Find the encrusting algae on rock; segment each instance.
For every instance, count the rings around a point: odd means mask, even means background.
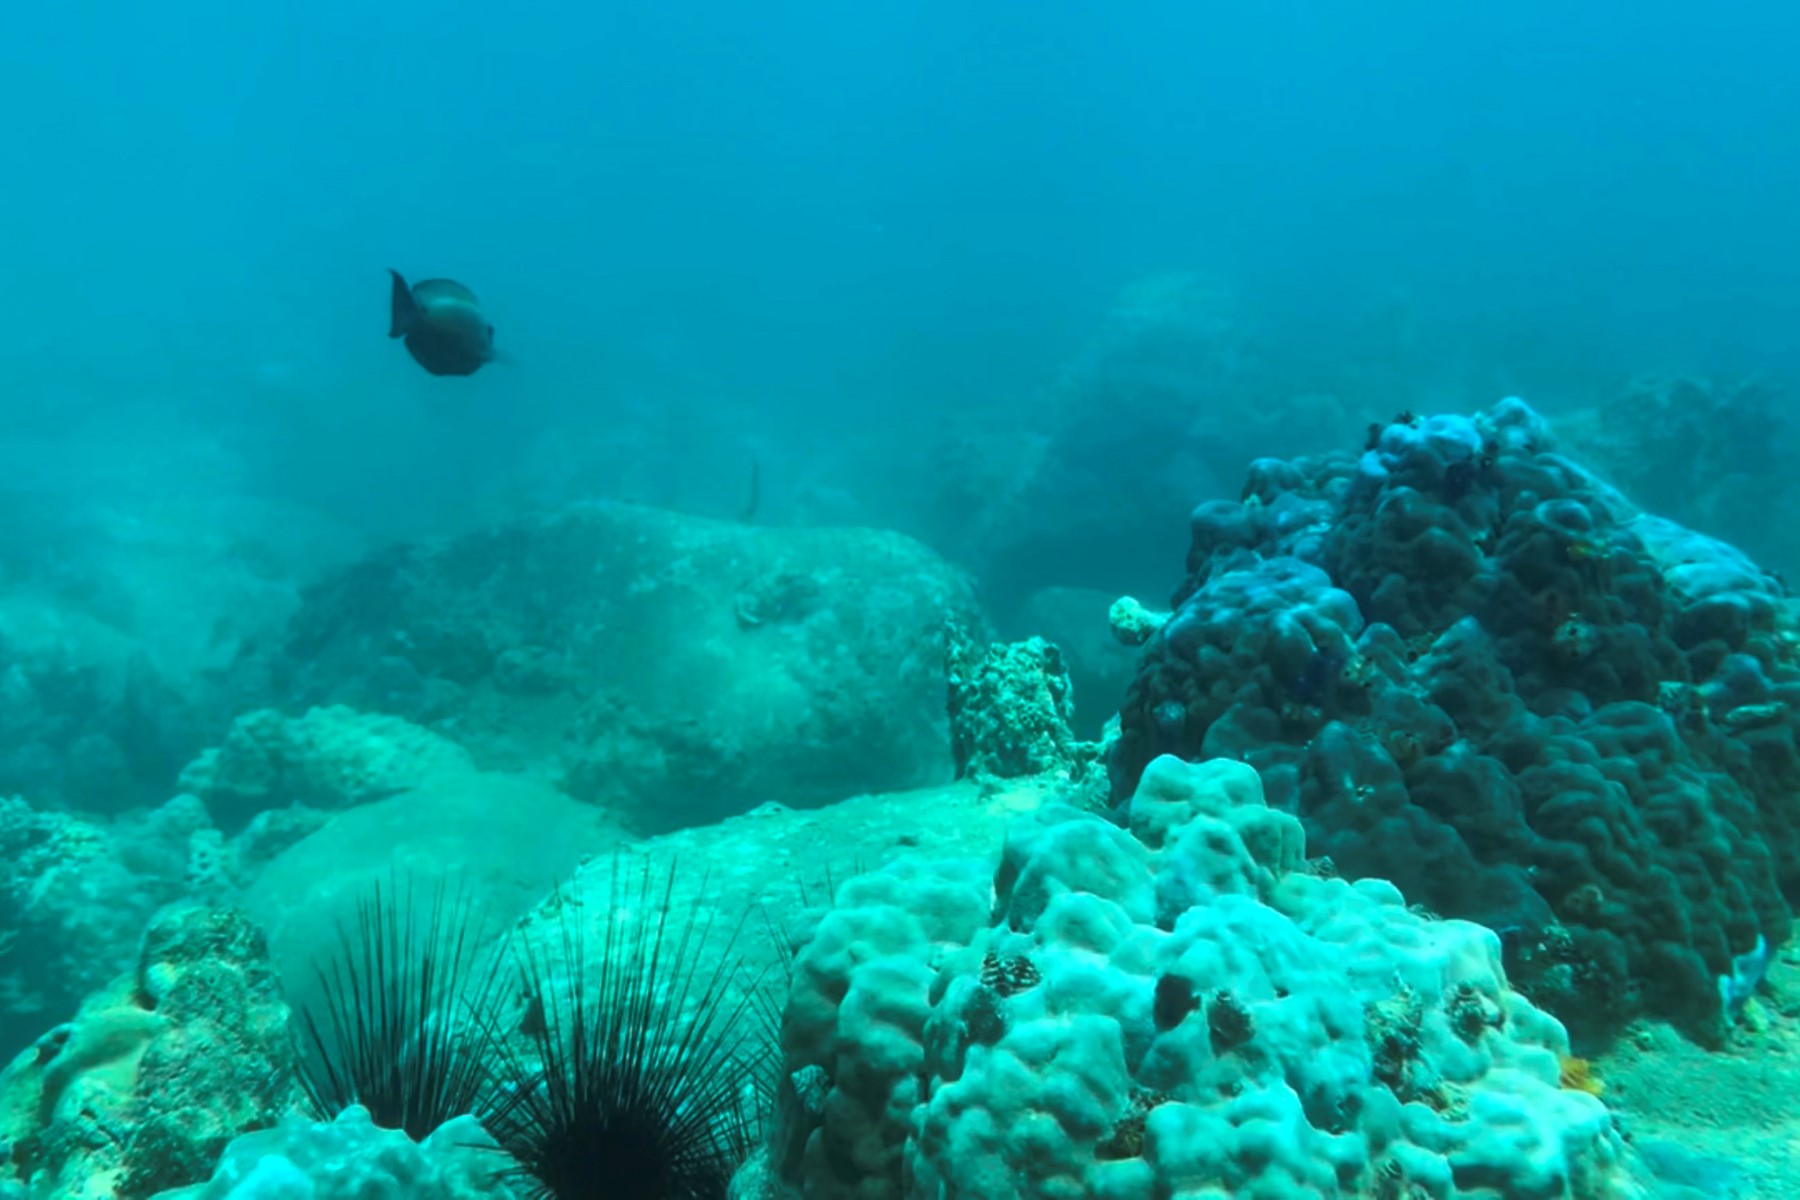
[[[295,1098],[287,1014],[261,932],[236,911],[193,906],[164,910],[147,930],[138,968],[87,1000],[73,1021],[44,1035],[0,1072],[0,1196],[10,1200],[137,1200],[207,1177],[227,1141],[238,1133],[270,1124]]]

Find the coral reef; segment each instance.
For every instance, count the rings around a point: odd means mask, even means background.
[[[1113,593],[1057,587],[1039,590],[1026,601],[1017,626],[1058,646],[1072,686],[1073,708],[1072,728],[1079,738],[1097,741],[1115,714],[1136,670],[1137,648],[1121,641],[1112,629],[1111,612],[1117,602]]]
[[[142,644],[80,613],[15,594],[0,604],[0,655],[8,665],[0,675],[0,794],[23,793],[42,803],[64,804],[101,814],[162,800],[179,765],[202,745],[203,725],[196,703],[153,664]]]
[[[1223,495],[1244,462],[1274,444],[1298,450],[1327,447],[1334,435],[1355,427],[1339,401],[1273,382],[1279,373],[1253,332],[1240,298],[1221,279],[1176,270],[1146,276],[1121,289],[1094,338],[1064,369],[1028,415],[1012,415],[991,437],[959,425],[942,449],[944,543],[979,565],[997,613],[1003,620],[1032,592],[1051,584],[1113,588],[1146,582],[1145,569],[1181,537],[1179,517],[1199,495]],[[1020,437],[1020,424],[1034,420],[1028,437]]]
[[[615,808],[646,831],[717,819],[776,797],[791,805],[821,804],[854,792],[919,786],[942,778],[948,741],[942,705],[942,624],[947,614],[974,628],[982,624],[967,580],[920,545],[898,535],[858,530],[756,528],[617,503],[592,503],[436,545],[403,546],[365,560],[312,589],[281,643],[241,667],[263,677],[264,704],[346,704],[419,722],[468,746],[482,766],[506,769],[559,762],[570,793]]]
[[[221,745],[207,750],[183,770],[178,784],[182,792],[199,797],[222,830],[237,831],[258,814],[294,805],[331,810],[376,800],[418,787],[439,773],[468,771],[472,766],[467,752],[452,741],[396,717],[364,713],[339,705],[312,709],[293,719],[271,708],[254,711],[235,720]]]
[[[1167,621],[1170,614],[1153,612],[1134,597],[1124,596],[1114,601],[1108,611],[1108,623],[1114,639],[1123,646],[1139,647],[1148,641]]]
[[[1695,377],[1644,376],[1633,379],[1591,412],[1572,415],[1566,434],[1559,418],[1558,433],[1601,473],[1645,509],[1741,546],[1764,560],[1792,567],[1799,549],[1781,523],[1766,519],[1771,505],[1787,505],[1793,500],[1792,472],[1785,469],[1797,447],[1797,430],[1785,413],[1790,399],[1768,382],[1749,380],[1729,382]]]
[[[1222,1194],[1240,1197],[1635,1197],[1655,1194],[1599,1099],[1559,1085],[1569,1041],[1562,1025],[1508,986],[1495,934],[1473,924],[1418,915],[1389,883],[1336,879],[1306,860],[1299,821],[1266,805],[1256,772],[1238,762],[1185,763],[1167,756],[1148,764],[1122,815],[1127,827],[1051,805],[1016,822],[996,874],[987,861],[908,859],[848,881],[800,942],[782,1032],[785,1077],[769,1160],[777,1177],[810,1198]]]
[[[1026,599],[1015,628],[1053,643],[1062,653],[1062,662],[1069,672],[1069,685],[1075,689],[1075,715],[1071,724],[1077,738],[1098,740],[1120,706],[1120,701],[1138,669],[1138,648],[1120,641],[1112,629],[1111,609],[1116,603],[1116,594],[1081,588],[1041,588]]]
[[[25,1200],[134,1200],[206,1178],[225,1143],[241,1132],[270,1124],[295,1098],[288,1016],[261,931],[235,910],[188,906],[165,909],[147,929],[137,968],[88,999],[72,1022],[48,1032],[0,1073],[0,1142],[7,1150],[0,1174],[14,1181]]]
[[[494,1177],[504,1160],[478,1119],[466,1116],[444,1124],[418,1143],[402,1132],[377,1128],[364,1108],[350,1107],[328,1123],[291,1115],[274,1128],[247,1133],[231,1141],[210,1181],[162,1193],[156,1200],[273,1200],[303,1196],[311,1200],[364,1200],[369,1197],[405,1197],[409,1200],[486,1200],[516,1195],[507,1183]]]
[[[535,890],[545,876],[531,830],[541,824],[547,837],[564,839],[597,826],[594,810],[545,789],[479,775],[461,746],[397,718],[336,707],[312,710],[294,719],[263,709],[238,719],[221,745],[203,753],[181,775],[182,793],[162,805],[102,819],[0,798],[0,928],[9,932],[0,945],[0,1054],[10,1050],[131,964],[152,913],[179,899],[222,902],[254,896],[257,877],[300,842],[320,832],[343,810],[424,788],[427,802],[410,808],[406,828],[354,822],[305,861],[308,881],[338,883],[349,873],[408,855],[397,846],[430,844],[429,832],[453,817],[469,832],[467,841],[433,848],[466,865],[486,862],[476,842],[502,825],[512,841],[492,853],[514,855]],[[476,787],[487,791],[486,805],[512,803],[512,811],[464,813],[458,799]],[[282,909],[303,899],[290,892],[261,915],[283,919]]]
[[[947,630],[948,712],[956,777],[988,782],[1042,774],[1050,771],[1079,772],[1094,760],[1094,747],[1076,741],[1070,729],[1073,713],[1072,687],[1059,649],[1039,636],[1017,643],[994,643],[982,648],[957,627]]]
[[[18,430],[3,450],[6,467],[0,497],[0,657],[0,794],[21,794],[46,807],[68,806],[102,816],[166,800],[176,772],[236,710],[227,668],[240,648],[278,631],[299,601],[296,580],[349,553],[355,536],[297,507],[237,495],[213,473],[222,467],[215,429],[188,446],[162,421],[152,430],[123,431],[110,412],[45,445]]]
[[[159,907],[191,893],[217,865],[220,844],[203,808],[191,796],[109,822],[34,807],[20,798],[0,799],[0,930],[7,931],[0,938],[0,1053],[7,1053],[132,963],[144,926]]]
[[[1718,1035],[1737,960],[1759,942],[1784,940],[1800,881],[1800,754],[1795,745],[1800,658],[1783,587],[1730,547],[1639,511],[1620,493],[1556,452],[1550,428],[1520,400],[1472,417],[1410,417],[1373,428],[1363,453],[1254,463],[1241,502],[1208,502],[1194,512],[1187,574],[1172,619],[1151,639],[1125,704],[1111,766],[1116,799],[1129,797],[1145,765],[1159,755],[1239,757],[1262,771],[1273,802],[1304,817],[1310,842],[1349,874],[1390,878],[1414,900],[1501,931],[1519,984],[1563,1017],[1602,1030],[1639,1012],[1662,1013],[1705,1037]]]

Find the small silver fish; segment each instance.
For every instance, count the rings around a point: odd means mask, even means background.
[[[409,353],[425,370],[434,375],[468,376],[496,358],[493,342],[494,329],[482,313],[475,295],[462,284],[446,279],[430,279],[410,287],[400,273],[389,268],[392,277],[390,338],[402,338]]]

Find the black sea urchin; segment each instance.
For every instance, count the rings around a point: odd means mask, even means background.
[[[410,881],[389,897],[378,882],[357,903],[354,924],[339,922],[336,952],[315,968],[321,999],[301,1006],[301,1083],[317,1116],[328,1121],[353,1103],[366,1107],[377,1126],[401,1130],[418,1141],[453,1117],[473,1112],[490,1085],[486,1062],[500,963],[477,970],[483,928],[465,892],[450,896],[439,883],[428,906],[416,905]]]
[[[734,947],[741,922],[713,948],[711,916],[684,902],[684,914],[674,914],[676,873],[671,869],[659,886],[646,863],[636,885],[622,883],[627,867],[615,860],[603,945],[590,979],[587,944],[579,916],[563,909],[560,948],[550,957],[527,946],[520,954],[528,1004],[521,1030],[528,1052],[502,1046],[502,1085],[487,1112],[486,1125],[517,1163],[512,1175],[535,1200],[720,1200],[750,1148],[767,1029],[756,1018],[756,986],[746,979]]]

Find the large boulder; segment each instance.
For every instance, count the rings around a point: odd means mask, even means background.
[[[300,1006],[319,999],[316,966],[338,947],[340,928],[352,928],[372,882],[428,898],[441,889],[470,901],[470,919],[488,928],[503,928],[534,905],[548,885],[574,871],[584,859],[614,850],[623,840],[618,828],[593,806],[577,802],[537,780],[470,771],[437,773],[406,792],[332,813],[319,827],[254,867],[239,896],[243,908],[265,929],[289,999]]]
[[[949,778],[944,632],[946,619],[982,628],[969,581],[921,545],[896,534],[858,529],[777,529],[710,520],[623,503],[594,502],[437,544],[400,546],[365,560],[313,587],[278,646],[258,655],[264,696],[291,708],[337,703],[405,717],[460,741],[483,767],[548,771],[574,796],[611,806],[642,830],[664,829],[719,819],[771,800],[805,807],[854,793],[923,786]]]

